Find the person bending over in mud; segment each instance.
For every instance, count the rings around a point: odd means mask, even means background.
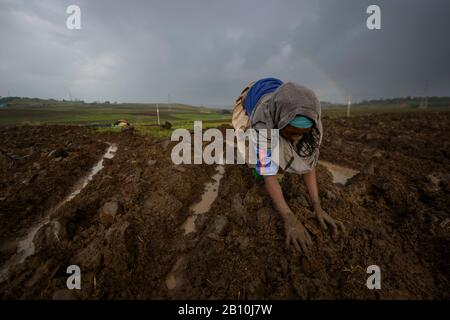
[[[284,83],[280,80],[275,78],[264,78],[248,85],[237,99],[233,113],[233,125],[235,129],[246,129],[250,127],[256,130],[266,129],[270,136],[270,129],[279,129],[279,163],[271,162],[270,139],[266,150],[256,150],[257,161],[255,171],[256,175],[263,176],[266,188],[276,208],[284,220],[287,246],[292,243],[297,250],[306,252],[312,241],[308,231],[296,217],[286,202],[276,175],[280,167],[284,171],[303,175],[308,192],[314,208],[313,212],[323,229],[328,230],[327,225],[331,227],[333,234],[337,234],[339,228],[345,231],[343,224],[333,218],[321,208],[315,168],[319,155],[319,149],[322,138],[321,108],[320,103],[312,90],[291,82]]]

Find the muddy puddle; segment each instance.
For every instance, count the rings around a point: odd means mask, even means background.
[[[114,157],[117,150],[117,146],[111,144],[99,162],[97,162],[93,168],[91,170],[88,176],[87,176],[81,180],[77,184],[74,191],[65,199],[59,204],[57,208],[61,207],[61,206],[67,202],[72,200],[75,197],[82,191],[98,172],[104,168],[104,159],[111,159]]]
[[[39,223],[29,230],[27,234],[22,238],[11,244],[9,246],[16,246],[16,253],[0,268],[0,282],[5,281],[8,277],[10,268],[24,262],[26,258],[34,254],[35,250],[34,239],[39,230],[46,225],[50,223],[52,224],[52,230],[57,240],[58,237],[60,225],[57,221],[52,221],[50,216],[65,204],[77,196],[88,184],[99,171],[104,167],[103,163],[105,159],[111,159],[114,157],[117,150],[117,146],[110,143],[108,148],[102,157],[92,168],[88,175],[81,179],[75,186],[73,191],[57,205],[51,209],[50,209],[45,218],[42,219]]]
[[[337,165],[330,162],[320,160],[318,163],[328,169],[328,170],[331,174],[332,175],[333,183],[339,184],[346,185],[349,179],[350,179],[354,176],[359,173],[359,172],[360,171],[349,168]]]
[[[183,223],[182,227],[184,230],[184,235],[195,231],[195,221],[198,215],[208,212],[212,204],[218,196],[218,193],[220,182],[225,172],[225,168],[223,165],[219,165],[216,167],[217,173],[212,177],[213,181],[206,184],[200,201],[190,207],[190,210],[193,214],[187,218],[187,220]]]
[[[196,232],[195,221],[199,215],[204,214],[210,210],[211,206],[216,199],[218,195],[219,188],[221,179],[223,178],[225,171],[225,167],[222,165],[218,165],[216,168],[217,173],[212,176],[213,181],[206,184],[200,201],[190,207],[190,211],[192,212],[192,215],[188,217],[181,227],[184,229],[184,235],[194,232]],[[178,270],[183,261],[183,257],[180,257],[172,268],[168,275],[166,277],[165,282],[167,289],[172,290],[176,288],[180,283],[180,279],[177,279]]]

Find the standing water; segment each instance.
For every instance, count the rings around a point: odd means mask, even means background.
[[[198,216],[207,212],[208,212],[211,206],[215,200],[217,198],[221,179],[222,179],[225,172],[225,168],[223,165],[219,165],[216,167],[217,173],[212,176],[213,181],[206,184],[200,201],[190,207],[190,211],[194,213],[186,219],[182,226],[185,235],[196,231],[195,222]],[[170,290],[175,289],[180,283],[182,281],[179,277],[178,270],[183,262],[183,257],[180,257],[170,271],[165,280],[166,287]]]
[[[327,168],[330,173],[332,174],[333,182],[334,183],[338,183],[344,185],[346,185],[347,181],[354,176],[360,172],[358,171],[350,168],[344,167],[325,161],[319,161],[319,165],[320,164]]]
[[[182,226],[184,229],[184,235],[195,231],[195,221],[198,215],[206,213],[210,208],[212,204],[218,196],[218,193],[220,182],[225,172],[225,169],[223,165],[219,165],[216,167],[217,173],[212,177],[213,181],[206,184],[204,193],[202,195],[201,200],[197,203],[191,206],[190,209],[193,213],[193,215],[189,216]]]
[[[35,226],[30,230],[26,236],[19,240],[18,240],[16,253],[7,261],[3,265],[0,270],[0,282],[5,281],[8,277],[10,268],[23,262],[28,257],[35,253],[34,239],[38,231],[44,226],[52,222],[55,225],[54,232],[57,239],[58,239],[58,232],[60,227],[59,223],[51,220],[50,215],[61,207],[66,203],[70,201],[78,195],[87,185],[100,170],[104,167],[103,163],[105,159],[111,159],[114,157],[117,150],[117,146],[113,144],[110,144],[107,150],[100,160],[94,165],[89,174],[78,182],[75,187],[74,191],[65,198],[57,205],[51,209],[49,211],[45,217]]]

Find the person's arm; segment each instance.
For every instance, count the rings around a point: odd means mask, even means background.
[[[331,226],[333,234],[337,234],[339,226],[345,233],[345,228],[342,222],[334,219],[326,212],[321,208],[319,193],[315,168],[314,168],[304,175],[304,181],[308,190],[313,207],[314,212],[322,228],[326,230],[328,229],[327,224]]]
[[[276,208],[285,221],[288,218],[293,214],[291,210],[286,202],[282,192],[282,190],[276,175],[271,175],[269,176],[264,176],[265,186],[266,184],[266,189],[274,204]]]
[[[320,207],[320,201],[318,187],[315,168],[313,168],[313,169],[305,174],[304,175],[304,181],[306,185],[308,191],[314,208],[319,207]]]
[[[312,245],[312,241],[307,231],[303,225],[295,216],[287,204],[283,195],[281,187],[275,174],[269,176],[264,176],[264,179],[267,191],[269,194],[277,210],[283,218],[285,224],[286,238],[286,244],[289,248],[290,243],[292,242],[296,249],[300,251],[300,246],[304,253],[307,251],[308,245]]]

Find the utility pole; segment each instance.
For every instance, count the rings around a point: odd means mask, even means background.
[[[159,106],[160,105],[156,104],[157,112],[157,117],[158,125],[160,125],[160,119],[159,110]]]
[[[170,99],[170,93],[168,93],[168,102],[169,112],[173,111],[171,110]]]
[[[423,110],[427,109],[428,105],[427,97],[422,97],[419,107],[419,109],[425,109]]]
[[[427,109],[428,105],[428,92],[427,94],[428,88],[428,82],[425,82],[424,95],[424,97],[422,97],[419,107],[419,109]]]
[[[349,117],[350,117],[351,101],[351,97],[349,94],[348,99],[347,109],[346,116]]]

